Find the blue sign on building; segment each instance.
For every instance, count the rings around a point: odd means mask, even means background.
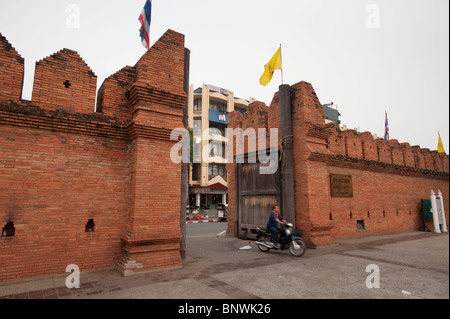
[[[228,125],[228,113],[224,112],[221,112],[216,110],[210,109],[209,112],[209,121],[218,123]]]

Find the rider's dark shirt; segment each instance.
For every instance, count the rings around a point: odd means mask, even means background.
[[[278,227],[278,223],[276,221],[277,217],[280,221],[281,220],[283,219],[280,213],[275,213],[273,210],[270,214],[270,215],[266,228],[269,229],[273,227]]]

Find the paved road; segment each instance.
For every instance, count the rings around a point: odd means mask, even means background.
[[[287,252],[273,251],[266,253],[260,252],[252,241],[245,241],[223,235],[218,237],[212,228],[211,232],[215,235],[203,235],[191,237],[187,242],[188,253],[181,269],[157,271],[125,278],[114,270],[89,273],[83,273],[81,277],[81,288],[69,290],[65,286],[66,275],[20,282],[0,284],[0,299],[25,298],[70,299],[177,299],[184,305],[190,299],[206,300],[211,299],[222,301],[229,299],[245,302],[245,299],[449,299],[449,234],[440,234],[416,232],[356,239],[341,240],[339,245],[307,251],[303,257],[295,258]],[[379,288],[368,288],[367,283],[376,285],[377,281],[374,275],[378,276]],[[244,246],[252,246],[251,250],[240,250]],[[169,308],[171,314],[178,308]],[[198,230],[207,230],[199,226]]]
[[[228,224],[223,222],[214,222],[210,223],[206,223],[188,224],[186,226],[186,231],[187,239],[192,238],[215,236],[216,236],[226,230],[228,226]]]

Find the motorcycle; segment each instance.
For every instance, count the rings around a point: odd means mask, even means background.
[[[280,246],[278,249],[271,241],[272,233],[265,228],[261,227],[257,227],[257,232],[256,243],[259,249],[264,252],[268,252],[272,249],[289,250],[292,255],[296,257],[302,257],[306,251],[306,245],[304,241],[300,236],[302,236],[302,231],[296,230],[293,229],[293,224],[289,223],[284,224],[285,228],[285,235],[280,238],[279,241]]]
[[[228,214],[226,206],[223,204],[218,204],[217,208],[218,210],[218,220],[219,222],[224,221],[226,222],[228,217]]]

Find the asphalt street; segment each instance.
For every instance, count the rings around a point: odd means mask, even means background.
[[[307,250],[303,257],[295,258],[285,251],[271,251],[267,253],[259,251],[254,242],[218,234],[227,224],[214,223],[189,226],[189,237],[187,241],[187,257],[183,262],[183,267],[139,274],[131,277],[123,277],[114,269],[81,274],[81,287],[69,290],[65,284],[67,275],[61,275],[9,283],[0,283],[0,299],[166,299],[179,300],[183,305],[190,300],[237,300],[242,303],[246,300],[329,299],[449,299],[449,239],[448,234],[416,232],[340,240],[339,245]]]
[[[215,236],[222,233],[222,232],[227,230],[228,224],[224,222],[211,222],[209,223],[205,223],[187,224],[186,227],[186,235],[187,239],[192,238],[206,237],[211,236]]]

